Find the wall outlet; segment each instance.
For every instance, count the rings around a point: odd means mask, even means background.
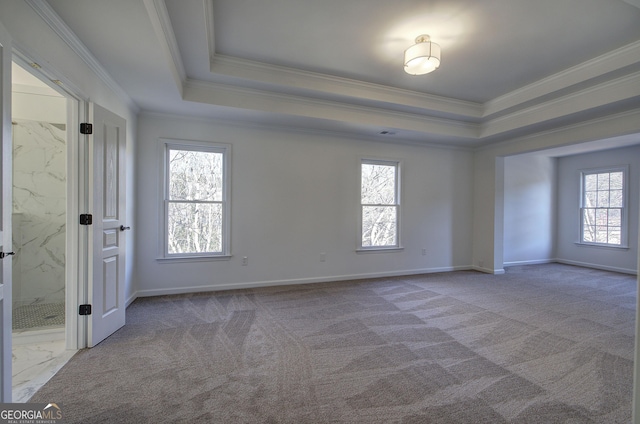
[[[422,251],[422,256],[426,256],[426,248],[423,248]]]
[[[325,252],[321,252],[320,255],[320,260],[321,262],[325,262],[326,260],[326,254]]]
[[[248,264],[248,257],[246,256],[245,255],[242,259],[242,266],[247,266]]]

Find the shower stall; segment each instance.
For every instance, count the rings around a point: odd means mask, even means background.
[[[37,330],[64,327],[65,306],[66,188],[66,125],[39,121],[15,119],[13,127],[13,243],[15,254],[13,261],[13,331]]]
[[[14,255],[12,260],[13,330],[14,336],[35,335],[37,329],[42,334],[50,334],[52,339],[64,338],[66,286],[67,210],[67,99],[19,66],[14,61],[12,86],[13,182],[12,234]]]

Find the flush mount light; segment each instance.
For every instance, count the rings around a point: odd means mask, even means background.
[[[441,50],[440,46],[437,44],[432,42],[429,36],[424,34],[419,36],[414,40],[417,43],[405,50],[404,57],[404,68],[405,72],[411,75],[422,75],[432,72],[440,66]]]

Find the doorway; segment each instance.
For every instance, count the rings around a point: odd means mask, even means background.
[[[69,136],[68,131],[70,99],[45,83],[18,63],[13,62],[12,73],[13,194],[12,225],[14,257],[12,266],[13,278],[12,325],[13,357],[13,402],[24,402],[68,360],[74,351],[68,351],[66,336],[68,328],[66,304],[71,273],[67,261],[71,239],[67,231],[68,216]]]

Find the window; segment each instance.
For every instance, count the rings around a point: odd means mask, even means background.
[[[229,173],[228,158],[230,147],[226,145],[196,144],[181,142],[165,143],[164,166],[165,171],[164,186],[164,258],[204,257],[221,257],[229,255],[229,190],[228,177]]]
[[[361,226],[360,249],[369,249],[399,248],[399,221],[400,197],[399,193],[400,181],[400,166],[398,162],[372,160],[362,160],[361,165]]]
[[[613,168],[612,169],[583,171],[581,185],[582,196],[581,205],[581,243],[625,247],[626,245],[626,182],[627,168]]]

